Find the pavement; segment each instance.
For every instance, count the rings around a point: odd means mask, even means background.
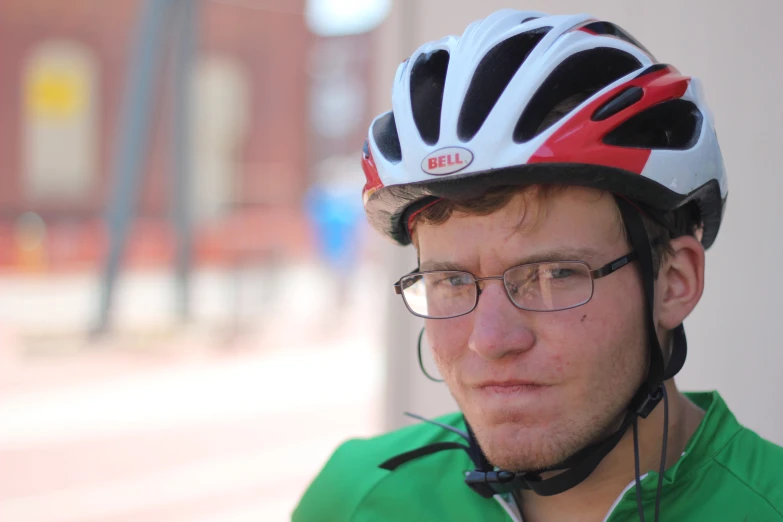
[[[7,522],[230,522],[287,521],[299,497],[337,445],[348,438],[376,435],[382,428],[383,362],[378,325],[374,323],[376,293],[366,291],[375,278],[371,269],[338,313],[329,302],[299,306],[296,300],[276,297],[257,309],[266,319],[253,322],[254,312],[238,323],[234,312],[213,316],[205,315],[186,327],[161,319],[160,304],[168,286],[158,284],[167,277],[160,274],[135,275],[136,297],[125,302],[135,310],[122,312],[117,334],[92,343],[73,325],[85,325],[87,295],[95,289],[90,276],[0,277],[0,520]],[[292,293],[327,294],[318,275],[307,271],[276,275]],[[218,274],[202,274],[203,281],[222,281]],[[201,288],[202,296],[220,293],[218,288]],[[24,305],[14,305],[14,296],[23,296]]]

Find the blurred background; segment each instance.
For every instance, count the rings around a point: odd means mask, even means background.
[[[776,164],[783,112],[779,94],[782,4],[776,0],[629,2],[625,0],[500,1],[436,0],[6,0],[0,3],[0,380],[0,520],[11,522],[230,522],[287,520],[301,493],[339,442],[408,424],[402,410],[433,416],[455,408],[445,388],[419,375],[414,344],[421,326],[391,292],[391,284],[416,265],[414,251],[390,245],[366,227],[361,206],[359,152],[372,117],[390,108],[390,87],[397,65],[423,42],[462,32],[469,23],[503,6],[560,13],[586,12],[618,23],[651,49],[658,59],[702,79],[716,118],[730,181],[730,201],[720,236],[707,258],[707,286],[703,301],[688,321],[689,359],[678,383],[685,389],[719,389],[744,424],[783,444],[780,331],[783,242],[777,211],[783,183]]]

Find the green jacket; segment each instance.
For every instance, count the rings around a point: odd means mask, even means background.
[[[437,453],[408,462],[393,471],[382,470],[377,465],[389,458],[430,443],[442,441],[460,441],[459,436],[426,422],[367,440],[353,440],[341,445],[306,492],[293,515],[293,522],[430,522],[450,521],[512,522],[520,520],[505,498],[486,499],[471,491],[464,481],[464,472],[474,468],[466,452],[458,450]],[[783,522],[783,448],[766,441],[750,430],[741,426],[717,392],[686,394],[690,400],[706,411],[705,417],[687,445],[681,459],[664,474],[660,519],[669,522]],[[620,496],[604,521],[609,522],[638,522],[635,489],[631,483]],[[641,480],[645,519],[653,520],[658,474],[651,471]],[[442,417],[439,421],[465,430],[464,420],[460,412]]]

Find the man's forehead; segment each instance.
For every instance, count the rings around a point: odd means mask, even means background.
[[[526,199],[521,195],[517,196],[504,207],[485,215],[473,215],[469,212],[455,212],[444,223],[436,224],[423,223],[417,229],[417,243],[422,269],[442,269],[448,264],[470,264],[469,259],[495,255],[515,264],[556,260],[595,260],[601,251],[624,238],[622,219],[613,198],[603,196],[601,192],[585,189],[565,192],[548,198]]]

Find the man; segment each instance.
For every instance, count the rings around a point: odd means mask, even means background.
[[[644,47],[617,26],[582,15],[561,17],[505,9],[471,25],[460,38],[451,37],[425,45],[399,67],[393,89],[393,110],[373,121],[364,153],[364,207],[372,226],[401,244],[414,243],[420,266],[394,285],[411,312],[423,318],[437,365],[461,412],[369,440],[347,442],[334,455],[303,498],[293,517],[295,521],[630,521],[783,521],[783,450],[740,425],[717,393],[682,394],[672,380],[685,361],[686,345],[682,323],[701,298],[704,284],[704,252],[717,236],[727,195],[724,169],[712,121],[697,81],[654,59]]]

